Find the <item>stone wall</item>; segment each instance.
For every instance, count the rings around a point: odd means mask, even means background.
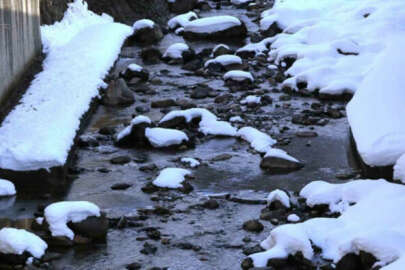
[[[40,13],[39,0],[0,0],[0,102],[4,101],[13,85],[18,82],[24,72],[36,55],[40,53],[41,49],[40,28]]]

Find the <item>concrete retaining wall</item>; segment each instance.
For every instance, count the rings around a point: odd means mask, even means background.
[[[39,54],[41,50],[40,29],[40,15],[39,0],[0,0],[0,103],[3,103],[14,83],[18,82],[24,72],[35,56]]]

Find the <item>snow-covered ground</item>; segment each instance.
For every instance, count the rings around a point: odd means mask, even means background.
[[[311,207],[318,205],[328,205],[331,211],[342,215],[337,218],[313,218],[301,223],[283,225],[273,229],[269,237],[260,245],[267,250],[250,256],[253,260],[256,267],[265,267],[269,258],[285,258],[290,254],[301,252],[305,258],[311,260],[315,254],[312,244],[322,249],[321,254],[323,258],[337,262],[345,255],[351,253],[357,254],[361,251],[373,254],[378,260],[375,266],[379,265],[385,270],[402,270],[405,263],[405,234],[404,230],[405,222],[405,215],[397,209],[405,208],[405,186],[388,182],[384,180],[359,180],[343,184],[332,184],[321,181],[312,182],[302,189],[300,195],[307,199],[307,205]]]
[[[43,65],[44,70],[38,74],[18,105],[7,117],[0,128],[0,168],[21,171],[60,166],[65,163],[80,124],[81,117],[88,111],[91,101],[99,95],[99,88],[106,86],[103,80],[119,55],[120,49],[124,41],[132,32],[131,27],[113,22],[112,18],[106,15],[99,16],[89,11],[86,4],[79,0],[71,4],[62,21],[50,26],[43,26],[41,30],[44,49],[47,55]]]
[[[298,59],[285,73],[292,76],[283,83],[296,89],[296,83],[304,81],[308,83],[308,90],[319,89],[321,93],[334,94],[340,94],[346,92],[352,93],[357,90],[365,77],[370,76],[368,72],[374,65],[377,56],[381,54],[394,37],[404,35],[405,3],[401,0],[394,0],[381,2],[373,0],[331,0],[327,1],[309,0],[291,0],[285,1],[277,0],[273,8],[262,13],[261,29],[265,30],[275,22],[284,31],[272,39],[270,58],[280,61],[285,57],[293,56]]]

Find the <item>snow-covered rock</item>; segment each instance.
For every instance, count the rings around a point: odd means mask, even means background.
[[[70,222],[74,223],[78,223],[83,221],[90,217],[100,217],[101,214],[98,206],[90,202],[84,201],[67,201],[61,202],[54,203],[46,207],[44,211],[44,215],[45,219],[49,225],[49,229],[53,237],[60,237],[64,236],[71,240],[73,240],[75,234],[66,224]]]
[[[173,111],[165,115],[160,121],[161,126],[169,127],[173,127],[177,126],[191,123],[195,119],[199,119],[199,131],[205,135],[230,136],[235,136],[237,130],[230,123],[223,121],[218,121],[217,117],[206,109],[194,108],[186,110],[178,111]]]
[[[34,234],[25,230],[12,228],[4,228],[0,230],[0,253],[5,254],[21,255],[25,252],[29,253],[34,257],[39,259],[44,255],[46,250],[49,246],[43,240]]]
[[[251,95],[247,96],[240,101],[240,102],[242,105],[251,104],[260,104],[261,102],[261,97],[259,96],[258,96]]]
[[[223,55],[228,55],[233,54],[233,52],[228,45],[224,44],[219,44],[215,46],[212,51],[212,56],[217,57]]]
[[[139,145],[137,146],[145,145],[147,141],[145,134],[145,129],[151,126],[152,122],[149,117],[141,115],[131,120],[131,123],[117,134],[115,137],[116,144],[119,146],[134,146]]]
[[[157,148],[161,148],[180,145],[185,142],[189,141],[189,139],[187,135],[183,132],[178,130],[173,129],[159,128],[146,128],[145,133],[146,138],[147,138],[152,146]]]
[[[304,164],[299,161],[295,158],[287,154],[284,150],[274,148],[270,148],[266,153],[261,161],[260,166],[262,169],[267,170],[272,173],[288,173],[293,171],[298,170],[304,167]]]
[[[384,180],[359,180],[343,184],[332,184],[321,181],[316,181],[309,184],[302,189],[300,195],[306,199],[308,206],[312,207],[318,205],[329,205],[329,210],[342,214],[337,218],[312,218],[302,223],[282,225],[271,231],[270,236],[260,244],[266,251],[250,255],[256,267],[265,267],[270,258],[287,258],[289,254],[293,255],[297,252],[301,252],[305,259],[311,260],[314,256],[313,245],[320,248],[322,257],[336,264],[347,254],[357,254],[361,251],[374,255],[378,261],[378,265],[382,266],[382,270],[402,270],[405,263],[405,215],[397,209],[405,208],[405,186],[391,183]]]
[[[128,81],[130,81],[135,78],[139,78],[139,80],[146,81],[149,79],[149,73],[146,69],[141,66],[134,63],[130,64],[124,70],[120,72],[120,76],[127,80]]]
[[[245,121],[239,116],[234,116],[230,118],[229,121],[233,123],[235,122],[238,123],[244,123]]]
[[[223,77],[226,85],[233,89],[234,88],[237,90],[248,89],[252,86],[254,82],[254,78],[250,72],[239,70],[232,70],[225,73]]]
[[[163,56],[164,61],[168,61],[171,63],[176,64],[184,62],[189,59],[193,57],[195,53],[194,52],[187,44],[183,43],[175,43],[168,47]]]
[[[239,56],[233,55],[220,55],[213,59],[209,60],[205,62],[204,67],[208,69],[221,70],[231,70],[241,68],[242,64],[242,60]]]
[[[405,129],[403,117],[405,110],[402,101],[405,97],[405,81],[402,73],[397,71],[402,69],[405,57],[402,53],[403,47],[405,44],[405,38],[401,37],[392,39],[389,45],[379,57],[359,87],[359,88],[347,107],[347,114],[352,133],[355,141],[357,149],[363,161],[370,166],[385,166],[394,165],[397,160],[405,153]]]
[[[284,207],[289,208],[291,207],[289,195],[284,191],[277,189],[271,192],[270,193],[267,198],[267,203],[269,206],[273,204],[272,203],[277,201],[277,202],[281,203]]]
[[[396,27],[405,21],[405,6],[402,0],[385,1],[383,5],[376,5],[375,1],[361,0],[350,1],[344,0],[319,1],[315,0],[293,0],[287,1],[277,0],[273,8],[262,13],[261,29],[265,30],[275,23],[284,31],[273,38],[271,48],[270,57],[280,63],[284,57],[293,55],[297,59],[285,74],[291,76],[283,84],[293,89],[298,89],[297,82],[307,81],[307,89],[311,91],[318,90],[320,94],[337,95],[345,93],[353,93],[358,89],[364,78],[369,76],[368,71],[375,61],[377,56],[383,51],[393,36],[403,37],[404,31],[402,27]]]
[[[192,173],[188,170],[179,168],[166,168],[161,171],[159,175],[153,182],[154,185],[163,188],[169,188],[174,189],[181,188],[186,176],[191,174]]]
[[[258,152],[261,153],[265,153],[272,149],[272,146],[278,142],[272,138],[267,134],[260,131],[252,127],[244,127],[240,129],[239,129],[237,133],[237,136],[246,141],[250,143],[250,146]]]
[[[0,179],[0,197],[5,196],[12,196],[16,195],[16,191],[15,187],[13,183],[7,180]]]
[[[396,163],[394,167],[394,173],[393,178],[402,182],[403,183],[405,183],[405,154],[403,154],[396,162]]]
[[[180,28],[184,28],[190,21],[198,19],[198,18],[197,14],[191,11],[190,12],[178,15],[174,17],[168,21],[168,25],[169,29],[174,30]]]
[[[243,7],[247,6],[250,3],[254,1],[255,0],[231,0],[231,4],[232,4],[238,7]]]
[[[287,216],[287,221],[290,222],[295,223],[300,221],[301,220],[299,216],[295,214],[291,214]]]
[[[193,168],[197,167],[201,164],[199,160],[192,158],[184,157],[180,159],[181,162],[188,165],[189,167]]]
[[[142,19],[137,21],[136,21],[133,26],[133,32],[132,36],[128,39],[128,43],[130,44],[138,42],[144,44],[151,44],[155,43],[159,41],[163,38],[163,34],[161,29],[160,26],[151,20],[147,19]]]
[[[238,18],[231,16],[226,15],[222,16],[216,16],[198,19],[190,22],[184,27],[184,31],[183,36],[188,39],[224,39],[233,37],[234,38],[245,38],[247,31],[246,27]]]
[[[239,56],[245,59],[252,58],[256,56],[256,55],[263,54],[267,53],[269,51],[269,47],[271,43],[272,39],[268,38],[256,43],[249,43],[242,47],[237,50],[236,53]]]
[[[63,20],[50,26],[41,26],[43,47],[47,55],[44,64],[44,70],[38,74],[18,104],[10,113],[3,122],[0,128],[0,168],[17,171],[36,170],[43,168],[48,169],[54,167],[63,166],[66,162],[82,117],[89,109],[92,100],[99,95],[99,88],[105,86],[103,80],[119,55],[121,47],[125,40],[132,32],[131,27],[113,22],[113,18],[106,15],[99,16],[88,10],[87,5],[77,0],[70,5]]]

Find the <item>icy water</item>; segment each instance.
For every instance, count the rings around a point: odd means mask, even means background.
[[[303,169],[288,174],[272,175],[260,169],[260,156],[252,152],[248,144],[233,138],[215,138],[202,140],[195,148],[182,151],[165,151],[145,149],[121,149],[114,146],[111,138],[97,134],[100,128],[113,126],[120,130],[136,113],[136,106],[149,106],[151,101],[169,98],[188,98],[191,87],[199,83],[206,83],[219,94],[228,92],[221,78],[205,78],[191,74],[177,66],[162,64],[144,65],[139,57],[130,59],[122,57],[117,65],[118,70],[130,62],[135,62],[146,67],[151,72],[151,82],[147,85],[157,93],[151,96],[136,92],[136,103],[127,108],[113,108],[100,106],[83,134],[100,137],[100,146],[79,149],[77,167],[81,170],[64,199],[69,200],[87,200],[97,204],[112,218],[136,216],[138,209],[152,208],[157,205],[168,207],[175,213],[169,217],[153,216],[142,222],[141,226],[134,228],[110,229],[106,244],[80,248],[66,251],[61,259],[52,262],[52,269],[125,269],[127,264],[139,262],[144,270],[153,267],[168,267],[173,270],[214,269],[240,269],[240,262],[245,256],[242,252],[243,247],[256,244],[265,238],[273,227],[270,222],[264,222],[265,228],[263,232],[255,234],[242,231],[243,221],[259,218],[262,206],[237,203],[219,199],[220,207],[216,210],[196,210],[192,207],[202,201],[207,195],[228,193],[245,199],[264,199],[268,192],[277,188],[297,192],[306,184],[314,180],[324,180],[332,182],[342,182],[335,177],[340,172],[355,169],[350,152],[347,118],[333,119],[325,126],[316,126],[311,130],[318,133],[318,137],[302,138],[296,136],[296,132],[310,129],[290,122],[292,115],[310,108],[310,104],[320,101],[310,98],[293,96],[289,101],[278,101],[282,93],[270,92],[274,101],[272,105],[262,106],[260,112],[246,111],[239,113],[249,119],[243,125],[255,126],[255,120],[263,116],[271,117],[271,121],[264,122],[263,129],[280,141],[288,140],[289,144],[277,146],[306,164]],[[182,166],[177,160],[181,157],[192,157],[201,159],[204,165],[192,170],[194,177],[191,182],[195,189],[190,195],[172,195],[180,198],[170,200],[170,195],[150,195],[142,192],[141,187],[152,180],[161,168]],[[0,201],[0,218],[31,218],[39,204],[46,204],[61,198],[27,200],[18,198]],[[146,255],[140,252],[145,242],[145,231],[147,227],[159,228],[163,238],[170,238],[170,244],[146,240],[158,248],[156,254]],[[247,25],[250,32],[257,32],[258,26],[246,14],[245,10],[225,7],[220,10],[201,12],[202,16],[230,14],[241,18]],[[176,42],[184,42],[182,38],[168,33],[158,47],[163,52],[170,45]],[[123,165],[111,165],[110,158],[126,155],[135,160],[142,159],[142,163],[133,162]],[[224,105],[214,104],[214,98],[191,100],[201,107],[217,109]],[[218,44],[210,42],[188,42],[197,52],[204,48],[211,48]],[[165,114],[158,108],[152,108],[145,114],[157,122]],[[122,182],[132,184],[126,191],[111,191],[111,185]],[[154,163],[159,170],[141,172],[140,167]],[[123,48],[123,55],[136,54],[141,48]],[[221,154],[230,154],[230,159],[218,161],[211,160]],[[267,90],[276,86],[264,81],[258,89]],[[200,248],[178,248],[183,243],[190,243]],[[238,48],[241,44],[230,43],[231,48]],[[333,105],[342,106],[343,102],[332,102]],[[243,93],[233,93],[236,98]],[[100,172],[101,167],[109,173]],[[180,108],[172,107],[168,111]]]

